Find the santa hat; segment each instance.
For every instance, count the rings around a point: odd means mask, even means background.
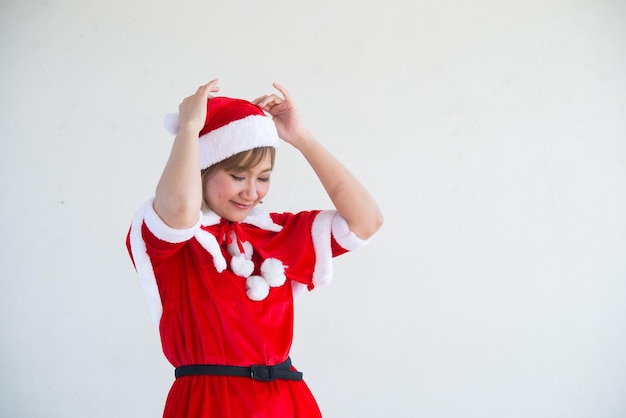
[[[206,120],[203,129],[199,132],[200,154],[200,168],[203,169],[241,152],[256,148],[268,146],[278,148],[280,141],[273,121],[257,106],[246,100],[223,97],[216,97],[208,100]],[[164,122],[166,129],[175,135],[179,128],[179,113],[165,115]]]

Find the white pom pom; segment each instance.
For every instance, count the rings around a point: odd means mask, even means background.
[[[285,269],[283,264],[280,260],[273,258],[268,258],[262,263],[261,268],[261,273],[263,277],[271,287],[276,287],[281,286],[286,282]]]
[[[241,253],[235,241],[234,241],[227,245],[227,250],[229,254],[233,257],[236,257],[241,255]]]
[[[244,250],[245,258],[251,261],[253,253],[253,249],[252,245],[248,242],[247,241],[242,243]]]
[[[244,256],[240,255],[232,258],[230,263],[231,269],[236,275],[243,277],[249,277],[254,270],[254,263],[250,260],[246,260]]]
[[[177,113],[169,113],[164,116],[164,120],[163,120],[166,130],[173,135],[177,135],[179,128],[179,114]]]
[[[233,233],[233,241],[227,245],[227,250],[231,256],[235,257],[241,254],[239,247],[237,243]],[[253,250],[252,245],[247,241],[242,243],[244,250],[245,258],[249,260],[252,258]]]
[[[264,299],[268,296],[270,288],[267,282],[260,276],[251,276],[246,279],[246,293],[249,299],[256,301],[260,301]]]

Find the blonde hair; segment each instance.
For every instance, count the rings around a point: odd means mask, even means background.
[[[218,170],[241,172],[251,169],[257,165],[269,154],[271,160],[271,164],[270,168],[273,169],[275,161],[275,147],[265,146],[241,152],[216,163],[205,169],[201,170],[202,186],[203,196],[202,209],[206,210],[210,209],[206,200],[205,191],[205,186],[206,180],[213,171]]]

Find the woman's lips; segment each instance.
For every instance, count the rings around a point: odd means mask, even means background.
[[[234,206],[238,208],[243,210],[248,209],[253,205],[251,204],[243,204],[233,201],[231,201]]]

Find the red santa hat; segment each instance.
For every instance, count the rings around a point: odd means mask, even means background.
[[[200,167],[203,169],[241,152],[256,148],[268,146],[276,148],[281,144],[273,121],[257,106],[246,100],[223,97],[216,97],[208,100],[206,120],[203,129],[199,132],[200,154]],[[166,129],[175,135],[179,128],[179,113],[167,114],[164,121]]]

